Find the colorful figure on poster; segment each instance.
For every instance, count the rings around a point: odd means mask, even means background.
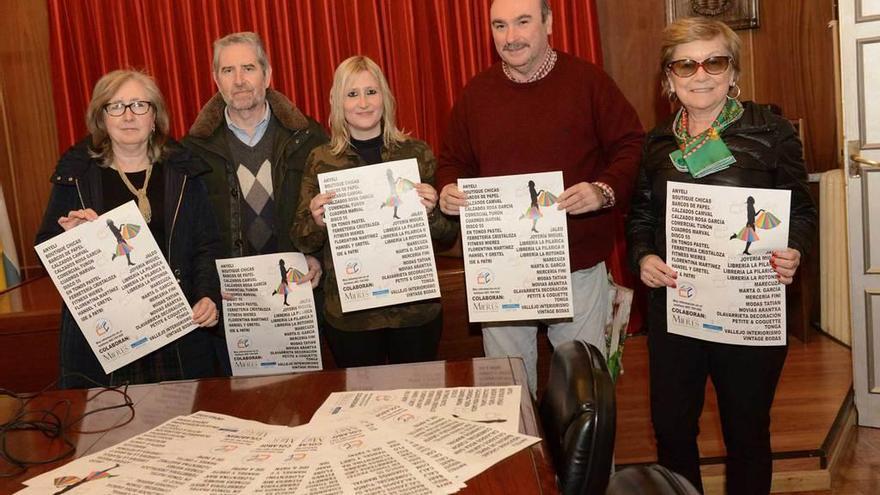
[[[390,193],[387,199],[382,204],[379,208],[390,207],[394,207],[393,218],[395,219],[399,219],[398,212],[398,208],[402,201],[399,195],[411,190],[415,188],[415,184],[408,179],[402,177],[395,179],[392,172],[390,168],[386,172]]]
[[[115,259],[118,256],[125,256],[129,266],[134,266],[134,264],[131,260],[130,255],[134,248],[127,241],[135,237],[138,233],[140,229],[140,226],[133,224],[123,224],[119,227],[116,227],[111,219],[107,219],[107,226],[113,234],[117,242],[116,248],[111,260]]]
[[[62,488],[53,494],[54,495],[65,493],[90,481],[105,478],[115,477],[116,476],[108,473],[111,470],[120,466],[118,463],[104,470],[97,471],[93,471],[83,478],[79,478],[78,476],[62,476],[54,479],[54,484],[56,488]]]
[[[557,197],[553,194],[542,189],[539,193],[536,189],[534,181],[530,180],[528,183],[528,187],[531,201],[529,206],[519,219],[528,218],[532,220],[532,226],[531,231],[537,233],[536,224],[538,220],[543,217],[543,215],[540,210],[540,206],[549,206],[557,202]]]
[[[281,281],[278,287],[273,291],[272,295],[281,294],[283,295],[283,304],[288,307],[287,296],[290,291],[290,283],[302,283],[305,279],[305,274],[294,268],[287,269],[284,260],[280,258],[279,263],[279,268],[281,276]]]
[[[737,233],[731,235],[730,240],[739,239],[747,243],[742,254],[749,255],[749,248],[753,242],[760,240],[755,228],[768,230],[777,227],[781,222],[778,217],[769,212],[762,209],[756,211],[754,207],[755,200],[751,195],[747,199],[747,221],[745,226]]]

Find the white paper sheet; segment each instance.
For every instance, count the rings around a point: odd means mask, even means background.
[[[314,298],[310,283],[298,283],[309,270],[305,258],[301,253],[279,253],[266,255],[216,260],[223,293],[231,295],[235,299],[223,301],[224,323],[228,350],[234,376],[275,374],[322,369],[322,363]]]
[[[84,223],[36,246],[36,251],[59,292],[105,372],[110,373],[185,335],[197,327],[192,321],[192,310],[135,203],[131,201],[102,215],[96,220]]]
[[[405,406],[392,404],[365,410],[361,409],[348,413],[353,417],[359,416],[369,422],[376,422],[394,430],[406,442],[419,443],[444,455],[462,465],[461,469],[453,473],[462,480],[466,480],[484,471],[493,465],[523,449],[539,442],[540,438],[517,433],[510,433],[490,425],[430,414]]]
[[[203,472],[223,463],[228,457],[240,449],[256,443],[272,432],[292,430],[286,427],[273,426],[214,413],[199,412],[186,416],[178,416],[148,431],[107,449],[72,461],[61,467],[25,481],[28,487],[42,487],[49,494],[79,482],[73,493],[114,493],[131,493],[141,490],[147,493],[157,490],[167,492],[182,486]]]
[[[520,409],[522,386],[503,386],[501,387],[468,387],[425,389],[408,389],[377,391],[353,391],[332,393],[312,416],[311,423],[326,421],[359,410],[368,410],[379,405],[396,404],[432,414],[489,425],[516,434],[519,430]]]
[[[769,262],[771,251],[787,247],[790,207],[790,191],[703,185],[669,182],[667,186],[666,221],[666,241],[667,263],[678,272],[677,288],[667,288],[667,323],[669,332],[708,341],[745,345],[784,345],[786,341],[786,314],[784,286],[779,282]],[[757,220],[750,232],[747,222],[747,198],[752,198]],[[744,254],[748,243],[748,254]]]
[[[439,285],[426,211],[413,187],[420,182],[417,160],[408,159],[319,174],[319,185],[322,192],[335,192],[336,196],[325,208],[325,217],[343,313],[347,312],[440,297]]]
[[[573,317],[566,212],[557,209],[556,198],[565,188],[561,171],[531,174],[458,180],[458,186],[467,196],[468,206],[460,211],[469,316],[469,322],[480,322],[568,318]]]

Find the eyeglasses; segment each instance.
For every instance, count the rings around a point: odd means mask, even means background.
[[[103,108],[108,115],[115,117],[119,117],[123,115],[128,108],[134,115],[143,115],[149,112],[150,108],[152,107],[152,103],[148,101],[143,101],[137,100],[127,104],[120,102],[108,103]]]
[[[693,76],[701,66],[707,74],[716,75],[724,73],[730,65],[733,57],[727,56],[713,56],[699,62],[689,59],[682,59],[673,61],[667,64],[666,68],[675,74],[676,76],[685,78]]]

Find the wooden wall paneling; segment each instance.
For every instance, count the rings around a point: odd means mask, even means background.
[[[0,178],[2,182],[23,275],[40,270],[40,265],[33,247],[33,241],[48,199],[50,185],[48,180],[58,157],[58,149],[54,107],[51,89],[48,13],[45,1],[0,0],[0,48],[0,90],[3,100],[0,128]]]
[[[598,0],[596,4],[599,18],[600,34],[605,70],[615,81],[623,93],[635,108],[645,129],[649,130],[670,113],[670,107],[666,98],[661,94],[659,62],[659,54],[661,34],[665,24],[665,3],[659,1],[647,2],[640,0]]]
[[[457,359],[479,357],[483,355],[482,337],[481,326],[477,324],[470,324],[469,321],[463,261],[461,258],[437,256],[436,260],[438,271],[438,280],[442,296],[441,300],[443,320],[443,331],[438,350],[438,359]]]
[[[737,83],[740,87],[741,91],[740,98],[741,101],[755,100],[755,68],[752,54],[753,46],[753,35],[752,30],[746,30],[738,33],[742,41],[740,56],[740,74]]]
[[[773,0],[760,2],[761,29],[754,30],[752,51],[755,80],[755,99],[760,102],[775,103],[781,107],[785,116],[791,119],[802,118],[804,122],[804,146],[808,172],[823,172],[837,167],[837,149],[833,55],[833,32],[827,25],[833,18],[832,1]]]

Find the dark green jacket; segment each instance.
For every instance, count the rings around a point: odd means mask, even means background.
[[[202,176],[218,219],[223,246],[224,256],[237,257],[258,254],[246,252],[245,231],[247,226],[242,224],[242,197],[231,152],[227,142],[228,135],[224,112],[226,105],[221,94],[217,93],[204,106],[182,143],[211,167],[211,172]],[[278,251],[283,252],[295,250],[289,235],[298,201],[301,181],[307,157],[313,148],[328,141],[326,134],[319,124],[302,113],[293,103],[280,93],[268,88],[266,95],[273,117],[278,123],[271,160],[276,223],[274,229],[278,242]]]
[[[312,217],[309,206],[311,199],[320,192],[317,175],[366,165],[365,161],[350,148],[341,155],[333,155],[328,144],[314,149],[308,159],[292,234],[296,246],[304,253],[320,257],[323,251],[324,278],[323,283],[325,297],[324,316],[333,327],[346,331],[358,331],[416,326],[430,322],[440,314],[441,308],[439,301],[421,301],[358,311],[343,314],[326,228],[317,226]],[[414,139],[409,139],[390,149],[382,147],[382,162],[415,158],[418,162],[421,181],[433,186],[435,182],[436,160],[427,143]],[[451,222],[436,207],[429,218],[431,236],[439,248],[446,248],[456,240],[459,225]]]

